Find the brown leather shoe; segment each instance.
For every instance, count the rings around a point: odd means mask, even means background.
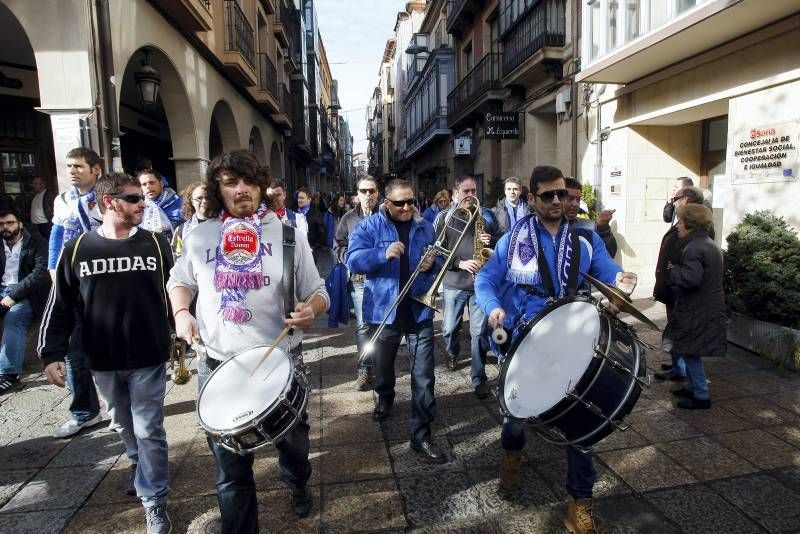
[[[509,492],[516,491],[520,486],[521,477],[520,470],[522,455],[522,450],[515,450],[501,449],[501,459],[499,481],[499,486],[502,491]]]
[[[568,507],[567,514],[564,520],[565,527],[573,534],[597,534],[597,531],[592,514],[592,499],[578,499],[568,496]]]

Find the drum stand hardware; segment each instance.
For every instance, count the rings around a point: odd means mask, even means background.
[[[632,371],[621,364],[612,358],[597,346],[594,348],[595,357],[604,359],[613,369],[621,373],[629,376],[642,386],[649,388],[652,384],[650,375],[645,375],[645,379],[634,375]]]

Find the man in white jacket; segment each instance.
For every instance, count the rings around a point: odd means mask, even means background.
[[[301,360],[302,329],[312,326],[315,317],[327,311],[329,299],[312,257],[310,246],[304,232],[295,232],[294,263],[295,280],[293,300],[298,303],[288,319],[284,315],[285,283],[283,279],[283,226],[270,205],[267,195],[268,173],[250,152],[239,150],[222,155],[211,162],[206,177],[209,216],[214,217],[196,228],[184,243],[183,253],[170,273],[168,288],[178,336],[190,343],[200,337],[209,351],[205,364],[200,366],[199,381],[201,387],[212,370],[224,360],[253,347],[271,345],[287,325],[295,330],[289,341],[289,351],[296,360]],[[253,473],[253,454],[234,454],[210,439],[209,444],[217,464],[217,493],[222,519],[222,532],[253,533],[258,532],[256,488]],[[309,515],[312,503],[306,484],[310,476],[309,449],[307,414],[303,413],[298,423],[276,446],[279,452],[278,466],[281,477],[290,488],[293,509],[300,518]],[[196,295],[196,319],[189,308]],[[241,261],[243,253],[252,259],[244,265]]]

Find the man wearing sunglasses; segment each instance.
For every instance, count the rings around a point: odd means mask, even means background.
[[[357,184],[357,203],[352,210],[343,215],[335,231],[333,251],[340,263],[345,264],[351,236],[358,223],[365,218],[377,212],[378,208],[378,184],[376,179],[368,175],[361,178]],[[350,291],[356,318],[356,336],[358,353],[360,354],[369,338],[367,334],[367,328],[363,320],[362,307],[363,299],[365,274],[350,271],[349,275]],[[372,388],[371,369],[368,361],[364,361],[359,365],[355,388],[359,391],[366,391]]]
[[[431,424],[436,415],[434,382],[433,310],[413,300],[411,296],[423,294],[429,288],[438,269],[433,266],[442,261],[426,251],[435,239],[433,226],[421,216],[414,206],[415,199],[412,187],[408,181],[395,178],[386,185],[384,202],[377,214],[367,217],[357,225],[351,237],[347,257],[347,266],[350,271],[366,274],[362,313],[364,322],[370,326],[370,336],[386,316],[386,327],[368,355],[373,358],[375,390],[379,398],[373,413],[373,421],[380,422],[390,416],[395,395],[395,361],[401,338],[406,335],[410,361],[411,383],[411,448],[430,463],[445,463],[447,459],[431,440]],[[420,271],[406,296],[398,302],[398,295],[416,270]],[[397,307],[387,316],[395,301]]]
[[[636,286],[636,274],[625,272],[611,260],[601,238],[594,232],[576,229],[565,216],[565,205],[568,193],[562,171],[552,166],[537,166],[532,173],[530,188],[534,195],[534,213],[519,220],[515,226],[499,240],[493,255],[476,277],[475,288],[478,300],[487,315],[491,328],[504,327],[511,335],[512,341],[518,337],[523,323],[530,320],[546,308],[551,300],[573,296],[584,283],[581,272],[587,273],[630,294]],[[569,499],[565,525],[573,532],[595,532],[591,511],[593,486],[597,478],[591,454],[569,447],[567,451],[567,491]],[[519,489],[521,452],[525,444],[524,430],[519,421],[507,417],[504,421],[501,436],[500,488],[507,493]]]
[[[165,364],[169,357],[170,330],[166,283],[173,260],[169,243],[163,235],[138,228],[146,205],[139,184],[131,175],[111,173],[97,180],[96,194],[103,221],[98,230],[85,233],[66,244],[57,264],[55,286],[43,317],[38,349],[45,366],[45,375],[51,383],[64,388],[65,367],[64,362],[76,318],[82,322],[84,344],[91,370],[98,388],[107,402],[109,414],[121,428],[120,434],[130,460],[135,490],[144,507],[148,534],[168,534],[172,527],[166,508],[168,492],[168,451],[164,424],[164,396],[167,377]]]

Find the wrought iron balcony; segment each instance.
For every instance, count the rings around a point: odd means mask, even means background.
[[[503,51],[502,70],[502,77],[507,76],[542,49],[546,47],[561,47],[565,45],[566,22],[565,9],[566,0],[540,0],[514,20],[510,20],[509,15],[505,13],[501,14],[501,19],[509,21],[507,30],[502,34]],[[513,8],[510,4],[505,11]]]
[[[277,70],[271,58],[265,53],[258,53],[259,65],[258,71],[259,81],[258,87],[260,91],[267,91],[272,94],[276,100],[279,98]]]
[[[239,52],[251,67],[255,67],[254,36],[254,31],[241,8],[236,0],[225,0],[225,13],[226,51],[230,51]]]
[[[494,96],[489,92],[502,90],[503,86],[500,79],[500,65],[501,55],[497,53],[489,53],[484,56],[464,77],[448,95],[448,107],[450,111],[448,123],[451,127],[468,114],[475,105]]]

